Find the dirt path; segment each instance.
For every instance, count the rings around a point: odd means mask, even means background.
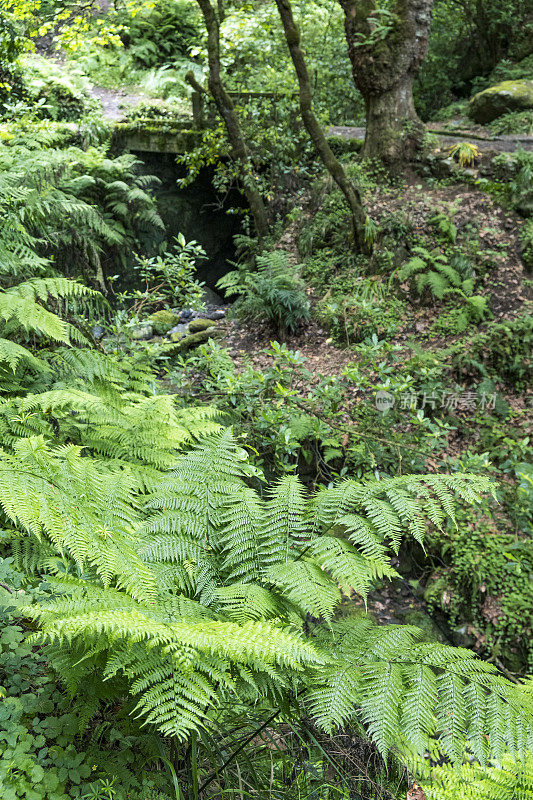
[[[452,135],[435,131],[428,128],[429,132],[434,133],[438,136],[440,142],[445,146],[450,145],[463,141],[474,141],[477,147],[483,151],[512,152],[519,148],[529,151],[533,151],[533,136],[523,135],[507,135],[497,136],[493,138],[483,138],[475,133],[470,134],[465,131],[464,134]],[[328,129],[329,136],[337,136],[347,139],[364,139],[366,130],[362,127],[340,126],[333,126]]]
[[[145,97],[140,94],[131,94],[121,91],[117,91],[96,86],[92,86],[88,93],[101,104],[103,117],[111,121],[117,122],[123,119],[124,115],[122,107],[135,106]]]

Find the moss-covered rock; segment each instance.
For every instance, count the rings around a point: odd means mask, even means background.
[[[175,346],[175,352],[181,352],[186,351],[207,342],[211,338],[216,338],[222,335],[221,331],[207,329],[194,333],[188,335],[182,338]]]
[[[154,330],[157,334],[162,335],[166,333],[179,322],[180,316],[168,310],[161,310],[156,312],[149,317],[149,321],[152,325]]]
[[[200,332],[205,331],[214,326],[216,324],[213,320],[201,318],[193,319],[189,324],[189,332],[192,334]]]
[[[487,124],[502,115],[512,111],[533,109],[533,81],[525,80],[505,81],[476,94],[471,98],[468,108],[468,114],[476,123]]]

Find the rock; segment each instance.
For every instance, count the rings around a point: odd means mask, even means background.
[[[218,306],[223,305],[223,300],[218,294],[208,287],[205,286],[202,301],[207,306]]]
[[[180,352],[188,350],[207,342],[211,338],[215,338],[223,334],[219,331],[206,329],[208,330],[203,330],[196,333],[190,334],[181,339],[176,345],[176,351]]]
[[[199,312],[199,318],[204,319],[213,320],[213,321],[221,319],[225,317],[226,311],[222,308],[211,308],[207,307],[209,308],[204,312]]]
[[[187,334],[188,330],[188,324],[179,324],[174,326],[171,330],[169,330],[167,334],[173,342],[177,342]]]
[[[93,338],[98,341],[102,339],[104,335],[105,332],[103,327],[99,325],[94,325],[91,331]]]
[[[153,328],[151,324],[146,322],[142,322],[130,330],[130,337],[135,340],[146,340],[152,338],[153,334]]]
[[[192,309],[181,309],[179,316],[180,317],[180,321],[188,321],[194,318],[195,314],[194,310]]]
[[[512,111],[533,109],[533,81],[523,80],[516,81],[505,81],[476,94],[471,98],[468,108],[468,114],[476,123],[487,124],[502,115]]]
[[[167,333],[169,330],[179,322],[180,316],[168,310],[161,310],[156,312],[149,317],[149,321],[152,325],[156,333],[160,335]]]
[[[189,332],[192,334],[207,330],[215,325],[214,321],[210,319],[199,318],[197,319],[193,319],[189,324]]]

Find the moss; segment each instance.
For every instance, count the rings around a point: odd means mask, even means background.
[[[206,343],[211,338],[216,338],[222,335],[221,331],[213,330],[203,330],[196,333],[190,334],[182,338],[173,348],[173,352],[182,352],[197,347],[201,344]]]
[[[193,319],[189,324],[189,332],[192,334],[200,332],[205,331],[214,326],[215,324],[214,320],[204,319]]]
[[[160,125],[153,120],[145,122],[141,120],[133,123],[116,123],[113,132],[113,145],[117,148],[143,152],[157,152],[184,153],[192,151],[201,143],[203,132],[198,130],[184,128],[181,123],[173,124],[164,119]]]
[[[179,322],[179,315],[167,310],[161,310],[151,315],[149,319],[156,333],[161,335],[167,332]]]

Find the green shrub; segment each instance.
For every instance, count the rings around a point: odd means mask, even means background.
[[[487,332],[480,333],[460,345],[452,359],[454,369],[462,376],[472,373],[497,378],[519,389],[527,386],[533,374],[531,355],[533,348],[533,318],[526,314],[515,319],[492,325]]]
[[[196,241],[186,242],[182,233],[175,238],[173,245],[160,255],[151,257],[138,255],[134,267],[138,273],[144,288],[124,293],[123,297],[134,301],[130,311],[137,316],[143,310],[158,308],[162,305],[172,305],[183,307],[202,308],[203,284],[196,277],[196,263],[205,257],[205,251]]]
[[[125,111],[124,116],[125,120],[129,121],[144,120],[155,120],[159,121],[166,120],[170,122],[182,121],[191,123],[191,116],[189,104],[184,99],[171,97],[164,100],[156,99],[143,101],[136,105],[128,107]]]
[[[200,43],[200,33],[199,14],[195,5],[181,0],[163,0],[154,7],[143,10],[126,22],[127,32],[122,35],[130,54],[136,63],[144,67],[152,67],[170,64],[189,55],[189,50]]]
[[[523,263],[529,270],[533,270],[533,220],[528,220],[520,232],[520,239]]]
[[[374,336],[380,339],[395,335],[406,307],[403,301],[390,295],[388,297],[384,285],[371,279],[362,279],[358,288],[349,295],[334,295],[321,301],[317,309],[319,318],[329,329],[336,340],[349,345],[361,342]]]
[[[523,111],[521,112],[513,112],[500,116],[490,124],[490,130],[494,135],[511,134],[522,134],[529,135],[533,134],[533,111]]]
[[[69,75],[58,70],[55,64],[35,56],[26,60],[24,73],[28,91],[33,102],[37,104],[36,112],[39,116],[57,121],[78,121],[91,108],[96,108],[97,104],[91,99],[85,89],[83,80]]]
[[[25,48],[25,43],[20,26],[13,14],[8,12],[5,7],[0,10],[0,104],[21,99],[25,92],[23,74],[19,63],[19,59]]]

